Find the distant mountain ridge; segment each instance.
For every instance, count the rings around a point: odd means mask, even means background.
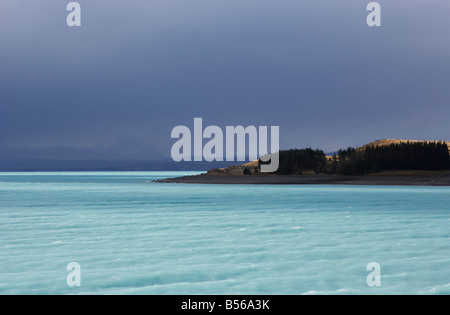
[[[41,149],[26,149],[13,151],[10,156],[0,152],[0,171],[98,171],[194,171],[200,171],[211,170],[210,173],[231,174],[258,173],[258,163],[255,161],[242,165],[238,162],[208,162],[204,161],[200,162],[175,162],[169,158],[164,158],[160,155],[149,152],[141,155],[153,157],[148,159],[142,157],[134,159],[132,154],[129,156],[116,156],[108,151],[100,152],[70,148],[64,146]],[[423,140],[381,139],[371,142],[358,148],[357,150],[363,150],[370,146],[388,146],[392,144],[408,143],[415,143],[419,142],[426,143],[439,141]],[[447,145],[450,152],[450,141],[441,141]],[[327,159],[331,161],[333,154],[327,153]],[[107,153],[111,153],[109,158]]]

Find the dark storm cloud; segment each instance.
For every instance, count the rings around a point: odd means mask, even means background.
[[[119,157],[142,154],[138,158],[146,158],[153,152],[169,156],[171,143],[170,130],[178,124],[191,125],[194,117],[204,117],[204,124],[229,125],[280,125],[282,147],[309,146],[332,150],[348,145],[358,145],[380,138],[411,138],[448,139],[450,128],[445,118],[449,116],[450,44],[448,37],[450,4],[446,1],[382,1],[382,27],[376,29],[366,26],[366,1],[244,1],[240,0],[214,1],[185,0],[171,1],[79,1],[82,8],[82,27],[73,29],[66,27],[65,1],[7,1],[0,3],[0,147],[5,155],[16,148],[36,148],[58,146],[88,149]]]

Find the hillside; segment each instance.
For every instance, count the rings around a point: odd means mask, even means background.
[[[275,174],[280,175],[318,174],[320,173],[349,175],[352,174],[364,174],[382,171],[403,170],[425,170],[430,171],[445,170],[449,168],[450,160],[446,147],[450,153],[450,141],[444,141],[437,143],[437,141],[412,140],[390,139],[383,139],[374,141],[358,148],[356,150],[351,148],[339,151],[341,155],[334,159],[330,156],[325,156],[324,151],[307,149],[298,150],[298,149],[280,151],[280,166],[278,170]],[[241,165],[236,165],[219,169],[213,169],[208,171],[208,175],[245,175],[260,174],[258,161],[254,161],[249,163]]]
[[[435,140],[430,140],[426,141],[422,140],[411,140],[391,139],[383,139],[381,140],[377,140],[363,146],[357,149],[358,150],[366,149],[367,147],[372,146],[376,147],[379,146],[388,146],[392,144],[411,143],[424,143],[439,142]],[[440,141],[446,144],[449,148],[449,152],[450,150],[450,141]]]

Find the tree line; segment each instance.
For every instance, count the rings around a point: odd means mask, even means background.
[[[450,160],[449,149],[446,143],[442,142],[405,142],[383,146],[367,146],[359,149],[349,148],[344,150],[340,150],[330,158],[326,157],[325,153],[321,150],[314,150],[310,148],[304,149],[293,149],[280,151],[280,166],[275,174],[282,175],[300,175],[307,170],[312,170],[316,173],[351,175],[374,173],[375,172],[395,170],[434,170],[434,171],[450,169]]]

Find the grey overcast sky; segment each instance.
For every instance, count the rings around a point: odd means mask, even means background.
[[[0,5],[0,156],[13,156],[19,153],[62,147],[76,152],[91,151],[100,157],[148,159],[169,155],[174,140],[170,138],[171,129],[178,125],[192,126],[194,117],[202,117],[205,125],[279,125],[281,147],[317,147],[330,152],[346,146],[358,146],[377,139],[390,138],[450,140],[450,0],[378,0],[382,8],[382,27],[370,28],[366,23],[368,0],[129,0],[125,1],[79,0],[82,10],[82,27],[71,28],[66,25],[68,0],[1,0]]]

